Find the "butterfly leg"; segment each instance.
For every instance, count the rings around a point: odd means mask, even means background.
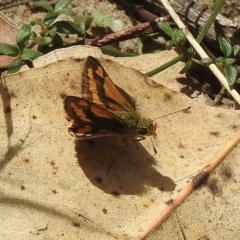
[[[147,138],[143,136],[136,136],[138,137],[133,137],[132,139],[135,143],[137,141],[138,142],[143,140]],[[150,139],[153,147],[154,153],[154,155],[157,154],[157,151],[155,147],[152,139],[150,135]]]

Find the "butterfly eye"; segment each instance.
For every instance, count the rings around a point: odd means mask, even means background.
[[[137,130],[137,131],[139,135],[143,135],[143,136],[148,134],[149,132],[147,127],[139,127]]]

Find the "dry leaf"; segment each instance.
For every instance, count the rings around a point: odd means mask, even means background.
[[[75,54],[71,55],[72,49],[66,49],[43,56],[44,65],[2,78],[0,90],[3,101],[1,102],[4,113],[0,116],[1,154],[1,207],[0,213],[1,219],[0,235],[5,238],[23,239],[33,239],[37,234],[43,238],[51,238],[56,239],[63,236],[69,239],[133,239],[141,235],[167,207],[166,202],[172,197],[177,196],[179,191],[184,188],[191,177],[208,164],[210,159],[228,140],[240,123],[240,116],[239,112],[210,107],[164,87],[147,78],[140,72],[108,60],[99,59],[114,82],[134,97],[142,114],[153,119],[183,108],[191,106],[189,113],[180,113],[157,120],[157,138],[153,140],[158,151],[157,155],[153,156],[153,148],[149,138],[139,143],[128,139],[126,148],[122,138],[118,136],[108,137],[78,142],[67,133],[68,124],[63,109],[63,95],[81,96],[80,86],[84,55],[102,56],[96,48],[74,47]],[[187,224],[187,239],[196,239],[206,234],[205,229],[200,227],[202,219],[208,221],[209,211],[222,210],[220,205],[216,205],[211,198],[210,204],[205,198],[204,189],[194,194],[184,211],[178,211],[183,225]],[[156,231],[152,237],[158,239],[182,239],[179,223],[174,220],[166,222],[166,228]],[[164,59],[166,52],[137,57],[139,62],[153,62],[160,58]],[[239,167],[236,161],[228,164],[234,171],[234,179],[239,182],[239,174],[233,169]],[[117,157],[109,173],[105,173],[114,157]],[[234,213],[239,216],[239,204],[235,203]],[[239,233],[234,224],[228,222],[234,230],[235,235]],[[226,239],[225,232],[221,232],[219,239]],[[49,59],[59,60],[45,65]],[[174,80],[174,76],[165,75],[166,78]]]

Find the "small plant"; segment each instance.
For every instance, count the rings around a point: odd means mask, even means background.
[[[16,46],[4,43],[0,43],[0,55],[5,55],[13,57],[17,57],[10,65],[8,71],[8,73],[13,73],[18,71],[24,63],[28,60],[32,60],[42,55],[43,54],[39,52],[28,48],[29,41],[31,33],[31,26],[26,24],[24,24],[18,32],[16,38],[16,42],[17,42]]]
[[[227,79],[229,86],[232,87],[235,83],[237,79],[238,75],[237,69],[233,65],[237,59],[236,59],[240,51],[240,45],[236,45],[232,47],[230,43],[223,37],[219,37],[218,40],[220,48],[224,55],[215,59],[215,60],[208,58],[201,59],[199,63],[207,64],[208,65],[213,63],[217,65],[224,73]],[[179,49],[183,54],[183,59],[186,63],[184,68],[182,69],[180,73],[184,73],[188,71],[192,66],[193,62],[192,56],[194,56],[194,52],[192,52],[190,48],[189,50],[185,48],[186,39],[185,35],[179,30],[172,29],[170,26],[163,22],[158,22],[159,28],[167,34],[171,39],[166,44],[166,49],[171,49],[173,45]]]
[[[18,71],[24,63],[29,62],[29,60],[33,60],[42,55],[44,55],[40,52],[31,49],[36,45],[40,46],[39,47],[51,44],[54,42],[54,44],[62,44],[61,38],[57,33],[66,33],[68,28],[72,27],[71,29],[72,33],[75,26],[76,29],[76,25],[74,22],[71,26],[68,21],[64,21],[54,22],[60,14],[64,14],[73,15],[74,13],[70,10],[66,8],[72,0],[59,0],[54,9],[48,2],[41,1],[37,4],[44,8],[48,11],[43,21],[42,20],[38,20],[31,22],[31,25],[25,24],[21,27],[17,34],[16,39],[16,45],[12,45],[4,43],[0,43],[0,55],[5,55],[14,57],[18,57],[9,65],[8,73],[13,73]],[[39,35],[32,31],[32,26],[36,24],[41,27],[41,31]],[[80,32],[78,28],[78,33]]]
[[[180,72],[181,74],[185,73],[192,67],[193,63],[191,59],[194,55],[195,53],[192,48],[188,49],[186,46],[186,40],[187,40],[185,35],[182,31],[181,29],[174,29],[168,25],[164,22],[157,22],[158,27],[166,34],[172,39],[166,42],[166,49],[169,50],[174,46],[183,54],[179,60],[185,62],[185,66],[183,68]]]
[[[201,62],[208,65],[213,63],[217,65],[224,73],[230,87],[233,87],[236,82],[237,78],[238,78],[238,74],[237,70],[233,65],[236,61],[240,51],[240,45],[235,45],[232,47],[230,43],[224,38],[223,37],[219,37],[218,40],[220,47],[221,51],[223,52],[224,56],[219,57],[214,60],[209,58],[201,59]]]
[[[168,41],[167,41],[166,45],[166,49],[169,50],[171,49],[174,44],[178,49],[182,49],[184,46],[186,42],[186,37],[183,32],[179,29],[174,29],[164,22],[157,22],[158,27],[166,34],[172,39]]]
[[[75,34],[80,38],[85,39],[88,31],[90,27],[94,27],[98,26],[107,28],[111,26],[111,21],[107,17],[96,11],[94,11],[90,17],[82,16],[76,16],[74,12],[66,7],[73,1],[71,0],[58,0],[54,8],[48,2],[44,1],[39,1],[38,5],[46,10],[47,12],[43,20],[40,19],[34,20],[29,24],[24,24],[20,29],[17,34],[16,40],[17,44],[16,45],[12,45],[4,43],[0,43],[0,55],[5,55],[14,57],[18,57],[9,65],[8,73],[13,73],[18,71],[25,62],[29,66],[31,61],[42,55],[50,50],[62,47],[69,44],[64,37],[64,35]],[[73,17],[73,21],[61,20],[57,20],[61,14],[69,15]],[[40,31],[38,34],[32,30],[32,26],[36,26],[36,25],[40,27]],[[31,49],[37,46],[38,51]]]

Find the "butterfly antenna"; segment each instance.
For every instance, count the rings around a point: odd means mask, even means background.
[[[154,120],[169,116],[175,114],[179,112],[182,112],[183,110],[183,112],[188,110],[192,107],[190,105],[189,107],[176,111],[165,115],[157,118],[153,119]]]
[[[154,153],[155,156],[157,153],[157,151],[155,147],[152,139],[150,135],[150,139],[153,147]]]

